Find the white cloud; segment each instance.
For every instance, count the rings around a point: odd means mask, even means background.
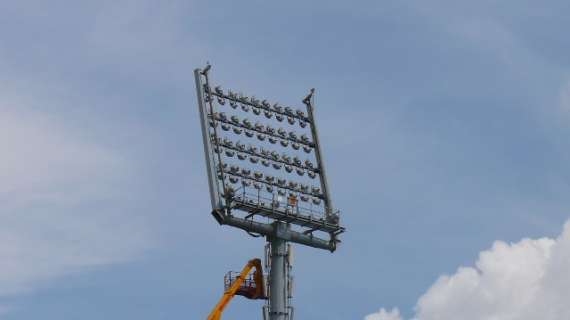
[[[111,149],[79,139],[73,130],[67,129],[62,122],[44,113],[24,111],[29,106],[16,99],[9,99],[7,94],[0,92],[0,142],[1,149],[0,169],[0,297],[32,291],[59,277],[94,267],[126,261],[137,256],[151,244],[144,223],[128,212],[124,199],[129,195],[126,189],[135,171],[129,161]],[[5,312],[5,308],[0,308],[0,313]]]
[[[416,307],[416,320],[449,320],[453,319],[474,320],[551,320],[570,319],[570,306],[568,302],[568,288],[570,288],[570,220],[565,226],[561,235],[556,239],[524,239],[519,242],[510,244],[500,241],[495,242],[490,250],[481,252],[479,258],[474,267],[460,267],[455,274],[442,276],[436,282],[419,300]],[[392,316],[382,309],[380,313],[369,315],[365,320],[378,319],[401,319],[398,314]]]
[[[383,308],[381,309],[380,309],[378,313],[376,313],[369,315],[365,317],[365,320],[401,320],[400,311],[396,308],[389,311]]]

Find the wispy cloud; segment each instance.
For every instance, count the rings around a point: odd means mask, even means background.
[[[29,108],[18,99],[5,99],[5,94],[0,100],[0,144],[2,151],[0,161],[0,239],[0,297],[32,291],[59,277],[90,268],[127,261],[137,256],[152,244],[144,224],[125,209],[125,200],[129,195],[127,190],[129,178],[135,174],[137,169],[122,155],[111,149],[81,139],[63,123],[47,113],[24,111]]]

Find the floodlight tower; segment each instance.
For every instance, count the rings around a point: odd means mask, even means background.
[[[270,320],[293,320],[293,309],[290,303],[292,282],[290,275],[291,265],[290,242],[327,250],[334,252],[339,242],[338,236],[346,229],[340,225],[339,212],[332,205],[314,113],[314,88],[302,101],[305,111],[270,102],[212,85],[210,77],[211,66],[207,65],[204,69],[198,69],[194,71],[212,209],[212,214],[218,223],[239,228],[256,237],[263,236],[267,238],[269,258],[269,301],[264,310],[264,317]]]

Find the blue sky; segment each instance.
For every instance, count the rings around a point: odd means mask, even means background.
[[[570,39],[563,31],[570,29],[569,2],[498,1],[294,1],[275,3],[263,1],[52,1],[3,1],[0,6],[0,145],[5,150],[0,167],[0,319],[203,319],[222,293],[223,275],[262,253],[264,242],[218,224],[210,216],[192,71],[210,61],[215,83],[296,106],[311,87],[317,88],[317,114],[335,203],[348,230],[335,254],[308,248],[296,247],[294,303],[298,319],[359,319],[383,306],[398,306],[406,318],[413,315],[416,302],[441,274],[452,273],[461,265],[472,265],[480,252],[497,240],[508,241],[558,235],[569,215],[570,197]],[[227,319],[260,317],[260,304],[236,298],[226,313]]]

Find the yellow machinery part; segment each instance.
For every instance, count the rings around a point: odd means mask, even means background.
[[[262,267],[260,259],[251,259],[246,265],[231,286],[225,291],[223,296],[207,318],[209,320],[220,320],[224,310],[236,294],[247,277],[251,270],[255,268],[254,274],[254,278],[256,286],[256,290],[254,294],[250,299],[261,299],[265,298],[265,290]]]

